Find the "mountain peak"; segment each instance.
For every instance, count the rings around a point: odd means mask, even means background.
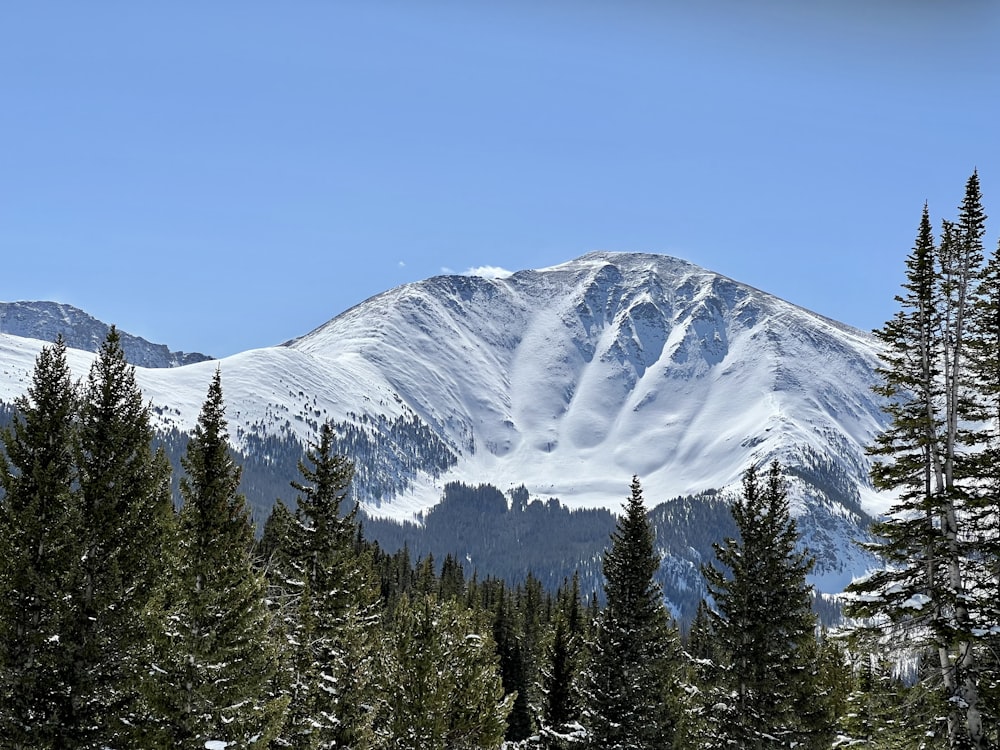
[[[689,267],[700,270],[704,270],[689,261],[663,253],[602,250],[594,250],[586,253],[576,258],[549,268],[558,268],[562,266],[602,263],[607,263],[634,266],[644,264],[653,264],[665,266]]]
[[[777,459],[789,470],[794,508],[808,545],[823,558],[814,577],[827,576],[824,590],[836,590],[871,561],[848,541],[865,533],[867,515],[886,507],[870,485],[866,450],[886,422],[873,390],[880,349],[875,338],[684,260],[650,253],[595,252],[549,268],[520,271],[504,277],[439,276],[391,289],[352,307],[311,332],[280,347],[257,349],[222,360],[230,427],[237,443],[262,436],[311,440],[320,421],[332,420],[357,468],[356,495],[371,513],[406,519],[439,503],[445,483],[489,484],[502,489],[523,484],[534,498],[558,498],[566,508],[619,508],[632,476],[637,474],[651,503],[712,490],[737,489],[745,467]],[[208,364],[137,373],[163,427],[191,427],[212,372]],[[26,379],[30,361],[25,352],[13,373]]]
[[[50,301],[17,301],[13,302],[0,302],[0,333],[52,342],[61,334],[69,348],[96,353],[109,332],[110,326],[74,306]],[[123,331],[119,331],[122,346],[129,363],[150,368],[161,368],[174,367],[211,359],[207,356],[199,353],[172,352],[165,345],[152,343]]]
[[[739,445],[817,445],[817,430],[848,431],[858,452],[877,426],[879,410],[867,388],[878,356],[873,338],[687,261],[663,255],[601,251],[547,268],[518,272],[506,278],[443,276],[399,287],[358,305],[289,345],[296,349],[334,361],[350,356],[378,370],[404,402],[457,446],[476,435],[475,460],[498,486],[508,471],[537,474],[538,486],[583,502],[636,472],[647,477],[644,484],[673,496],[736,481],[748,458]],[[595,451],[594,473],[567,468]],[[806,405],[809,413],[793,421],[795,429],[774,429],[789,414],[799,414]],[[817,370],[816,363],[828,360],[832,366]]]

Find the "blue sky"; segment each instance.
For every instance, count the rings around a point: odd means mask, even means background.
[[[221,356],[294,338],[383,289],[441,273],[493,265],[511,270],[554,265],[593,250],[651,251],[676,255],[866,330],[889,318],[925,199],[936,221],[953,216],[969,173],[978,168],[991,222],[987,240],[994,248],[1000,221],[1000,9],[986,1],[855,0],[451,2],[447,1],[135,3],[98,1],[86,3],[8,3],[0,11],[0,298],[61,300],[161,344]]]

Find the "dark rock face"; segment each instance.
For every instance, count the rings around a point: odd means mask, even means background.
[[[61,334],[68,347],[93,352],[97,351],[107,335],[110,325],[100,321],[75,307],[60,303],[43,301],[0,302],[0,333],[52,342]],[[164,344],[154,344],[119,329],[123,349],[130,363],[141,367],[152,368],[169,368],[213,359],[201,353],[172,352]]]

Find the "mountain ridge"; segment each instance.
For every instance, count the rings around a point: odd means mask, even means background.
[[[0,333],[52,342],[59,334],[63,337],[68,347],[97,353],[111,326],[97,319],[80,309],[68,304],[48,301],[14,301],[0,303]],[[129,362],[139,366],[151,368],[176,367],[213,359],[205,354],[171,351],[165,344],[155,344],[126,332],[120,331],[122,348]]]
[[[865,449],[885,422],[873,393],[879,346],[872,336],[680,259],[654,254],[596,252],[549,268],[519,271],[503,278],[445,275],[386,290],[285,344],[167,370],[141,369],[136,373],[162,428],[188,429],[194,422],[213,369],[221,365],[231,430],[237,447],[253,435],[280,435],[308,441],[320,421],[329,419],[351,437],[349,454],[359,463],[358,497],[370,514],[407,520],[436,505],[446,482],[489,483],[503,490],[522,483],[536,499],[557,498],[569,508],[603,507],[618,511],[632,474],[639,476],[651,505],[672,497],[735,489],[747,464],[778,459],[788,467],[793,506],[808,544],[823,554],[813,580],[835,591],[873,561],[850,542],[865,533],[868,517],[886,506],[868,482]],[[0,337],[0,360],[7,362],[12,348]],[[9,377],[0,398],[16,390]],[[30,371],[30,360],[22,356],[22,372]]]
[[[445,362],[463,362],[465,373],[445,379],[433,364],[422,363],[411,373],[396,367],[389,379],[410,403],[432,405],[419,415],[441,430],[452,424],[453,443],[460,446],[462,429],[453,428],[456,421],[471,429],[472,415],[440,414],[437,404],[462,402],[464,394],[488,391],[496,401],[485,411],[494,418],[480,441],[488,452],[499,454],[513,450],[518,436],[543,421],[542,429],[534,431],[532,448],[551,454],[558,446],[558,437],[574,441],[581,450],[593,450],[602,435],[628,424],[628,413],[654,409],[670,395],[676,403],[699,377],[728,378],[737,386],[748,380],[739,373],[744,359],[727,358],[731,349],[747,356],[756,345],[770,352],[772,374],[773,387],[758,381],[763,397],[795,392],[804,378],[799,368],[789,367],[786,360],[803,352],[802,341],[788,345],[789,317],[810,316],[833,337],[853,369],[867,370],[859,375],[866,392],[877,357],[872,337],[675,258],[669,265],[687,272],[677,285],[681,309],[670,319],[654,304],[656,274],[637,290],[613,288],[617,269],[611,261],[625,257],[640,263],[658,262],[661,256],[602,253],[548,269],[516,273],[502,280],[451,276],[432,277],[423,288],[408,285],[391,290],[349,310],[289,345],[294,348],[324,357],[359,356],[380,368],[389,368],[394,350],[385,341],[402,330],[414,330],[422,346],[451,349]],[[586,277],[588,267],[593,273],[582,293],[556,311],[543,300],[557,287],[569,286],[559,277],[537,288],[528,301],[513,299],[519,280],[554,272]],[[859,397],[866,404],[839,404],[857,417],[871,417],[865,426],[852,425],[854,443],[864,445],[879,426],[875,399],[867,393]],[[463,326],[449,319],[448,309],[458,305],[458,299],[489,301],[490,324],[499,316],[505,330],[486,324],[474,309]],[[751,340],[729,340],[730,322],[751,330],[764,310],[762,302],[781,308]],[[660,459],[655,448],[649,457],[627,456],[639,475],[648,474]],[[597,415],[585,407],[600,399],[616,401],[625,408]],[[580,429],[558,432],[552,421],[565,415]],[[661,409],[657,430],[668,420],[679,422],[684,413]],[[668,351],[669,372],[650,372]],[[517,394],[529,392],[531,404],[519,404]],[[710,280],[714,288],[695,283],[691,275]],[[538,404],[548,406],[553,413],[538,417]],[[666,494],[702,489],[689,484]],[[569,337],[552,334],[564,327],[572,327]],[[683,446],[688,455],[696,455],[698,445]],[[653,376],[666,376],[671,392]],[[473,382],[485,378],[489,386],[477,389]],[[734,468],[726,485],[734,481],[742,469]],[[845,337],[862,351],[850,352]],[[748,428],[745,439],[761,438]],[[585,372],[595,361],[600,372]],[[691,419],[704,418],[704,413],[691,413]],[[767,417],[781,419],[775,408]]]

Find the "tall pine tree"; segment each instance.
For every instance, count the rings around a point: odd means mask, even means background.
[[[17,414],[11,426],[0,434],[4,450],[0,455],[0,486],[4,490],[0,505],[0,748],[35,749],[52,748],[66,718],[63,713],[70,699],[66,633],[73,619],[73,610],[65,595],[70,585],[67,575],[80,561],[78,513],[73,492],[76,474],[73,458],[77,403],[66,360],[66,347],[61,338],[39,353],[27,394],[16,401]]]
[[[590,747],[606,750],[662,750],[676,746],[682,710],[679,689],[681,662],[678,634],[664,603],[663,594],[654,577],[661,561],[655,550],[653,533],[647,517],[639,481],[633,477],[631,492],[603,560],[604,586],[607,602],[598,620],[592,646],[591,661],[586,677],[586,722]]]
[[[981,512],[983,491],[990,489],[982,458],[983,403],[984,370],[977,371],[977,364],[986,365],[981,343],[990,323],[975,303],[981,283],[985,219],[977,174],[973,173],[968,182],[957,222],[944,222],[939,244],[935,245],[925,207],[913,252],[907,259],[905,293],[897,298],[902,309],[876,334],[886,347],[878,392],[887,397],[886,410],[892,421],[870,450],[878,458],[871,473],[876,488],[895,492],[898,499],[886,521],[875,528],[882,541],[873,547],[890,565],[850,586],[855,597],[850,614],[867,619],[878,630],[887,629],[914,650],[930,649],[937,653],[936,683],[940,686],[951,747],[988,748],[980,691],[983,594],[990,582],[980,574],[988,541],[977,537],[984,528]]]
[[[126,361],[117,331],[112,327],[94,362],[83,388],[75,455],[81,555],[71,570],[72,579],[66,596],[75,613],[65,641],[72,661],[67,703],[60,711],[64,721],[57,745],[67,748],[116,748],[134,745],[133,730],[145,719],[137,682],[150,663],[151,634],[158,625],[154,602],[164,567],[167,526],[172,512],[169,465],[162,452],[153,452],[149,410],[135,381],[134,368]]]
[[[996,707],[1000,706],[1000,634],[994,626],[1000,621],[1000,246],[989,255],[980,277],[972,319],[970,348],[971,374],[976,386],[971,415],[980,426],[976,471],[980,490],[971,503],[973,534],[979,552],[971,557],[970,562],[975,567],[972,573],[978,582],[975,589],[979,594],[979,605],[975,614],[982,643],[978,646],[982,653],[981,673],[983,677],[980,687],[990,695],[984,697],[984,702]],[[998,718],[994,707],[992,719]]]
[[[720,661],[713,701],[714,721],[709,721],[710,746],[731,744],[748,750],[787,747],[829,747],[833,728],[832,721],[818,727],[813,719],[824,714],[817,708],[822,696],[815,679],[819,671],[815,616],[811,609],[811,588],[805,580],[814,560],[805,552],[797,549],[798,537],[795,521],[790,517],[786,488],[779,463],[773,462],[763,479],[752,464],[743,475],[742,492],[730,508],[740,538],[730,538],[714,547],[719,566],[709,565],[702,569],[716,610],[711,617],[715,656]]]
[[[345,514],[342,509],[354,471],[350,460],[334,452],[334,430],[328,421],[321,426],[318,439],[298,466],[302,479],[291,484],[299,492],[295,517],[282,514],[281,529],[275,529],[277,551],[273,558],[272,579],[289,594],[283,609],[288,642],[285,666],[290,686],[289,720],[278,745],[297,748],[352,748],[359,750],[374,746],[373,724],[380,685],[376,668],[379,618],[379,590],[370,553],[358,541],[357,505]]]
[[[540,745],[548,750],[568,750],[580,746],[586,735],[581,721],[583,708],[581,681],[585,656],[584,642],[585,626],[578,574],[574,574],[571,585],[562,587],[557,594],[557,606],[551,626],[551,634],[546,646],[544,664],[541,670],[541,708],[539,720]]]
[[[181,482],[183,505],[179,514],[177,547],[163,596],[165,628],[158,636],[156,659],[145,687],[153,715],[142,745],[150,748],[205,747],[207,741],[224,742],[228,748],[266,748],[281,728],[287,700],[270,695],[278,663],[278,648],[266,603],[266,582],[253,557],[254,543],[253,527],[244,498],[238,492],[241,470],[231,456],[227,434],[220,373],[217,369],[182,463],[186,473]]]

